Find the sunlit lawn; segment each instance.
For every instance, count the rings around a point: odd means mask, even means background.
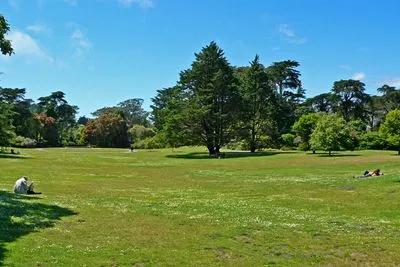
[[[24,150],[18,158],[0,157],[0,265],[9,266],[209,266],[330,265],[396,265],[400,262],[400,157],[389,151],[341,152],[332,157],[321,154],[307,154],[303,152],[265,152],[251,156],[247,153],[238,154],[231,152],[223,159],[209,159],[203,148],[130,152],[122,149],[60,149]],[[37,197],[19,197],[12,193],[13,182],[22,175],[29,175],[36,184],[36,189],[45,193]],[[378,167],[386,174],[381,177],[357,180],[351,177]]]

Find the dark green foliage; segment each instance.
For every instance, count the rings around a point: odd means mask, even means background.
[[[6,34],[10,31],[10,27],[7,21],[4,17],[5,16],[0,15],[0,50],[3,55],[7,55],[11,56],[14,52],[13,51],[12,45],[10,40],[6,39]]]
[[[296,121],[292,128],[296,135],[300,137],[301,138],[301,142],[299,142],[299,148],[301,148],[301,150],[310,150],[310,143],[311,135],[316,127],[318,122],[322,115],[322,113],[309,113],[311,114],[306,114],[300,117],[298,121]]]
[[[337,100],[336,96],[331,93],[322,93],[322,94],[306,99],[306,100],[303,105],[308,107],[314,112],[333,112],[335,109],[336,104]]]
[[[300,73],[296,68],[301,65],[296,61],[286,60],[287,61],[275,62],[269,67],[267,69],[268,74],[272,78],[276,88],[275,90],[281,98],[285,98],[286,99],[290,98],[297,99],[304,97],[304,92],[301,86]]]
[[[363,149],[381,150],[387,148],[387,144],[385,138],[380,132],[374,131],[372,132],[364,132],[360,137],[360,148]]]
[[[45,114],[46,117],[54,119],[54,122],[50,124],[42,123],[42,127],[45,127],[46,136],[44,138],[49,146],[57,146],[68,143],[72,140],[71,131],[76,125],[75,115],[76,115],[79,107],[75,106],[69,105],[65,98],[65,93],[60,91],[55,91],[57,92],[52,92],[49,96],[41,97],[38,100],[37,109],[38,113]]]
[[[124,114],[128,127],[131,127],[136,124],[145,126],[149,126],[148,118],[149,114],[149,113],[142,108],[143,103],[143,99],[135,98],[133,99],[129,99],[119,103],[117,106]]]
[[[25,89],[0,88],[0,102],[5,103],[9,105],[12,111],[9,118],[12,122],[13,127],[16,135],[21,135],[27,137],[34,138],[36,137],[35,130],[35,121],[32,114],[31,110],[31,106],[33,101],[29,99],[25,99]]]
[[[364,106],[369,100],[369,95],[364,93],[365,89],[365,84],[357,80],[348,80],[342,80],[334,82],[332,93],[336,97],[337,101],[337,112],[342,115],[346,122],[352,119],[356,120],[357,119],[366,120]]]
[[[176,144],[180,145],[185,144],[197,145],[201,144],[206,145],[209,150],[210,154],[214,154],[216,150],[230,141],[234,133],[232,126],[237,118],[237,111],[239,100],[239,96],[236,85],[237,83],[234,77],[232,68],[225,57],[221,48],[219,48],[215,42],[211,42],[210,44],[202,49],[200,53],[195,54],[195,59],[190,68],[181,72],[179,82],[175,87],[159,91],[157,96],[153,99],[154,105],[153,117],[157,129],[162,129],[169,141],[173,146]],[[166,110],[162,111],[163,106]]]
[[[168,88],[157,90],[157,95],[151,99],[153,103],[150,107],[152,108],[151,119],[154,125],[157,130],[162,130],[167,122],[169,115],[169,113],[173,112],[173,103],[177,96],[179,91],[178,87],[172,87]]]
[[[12,108],[11,104],[0,102],[0,147],[5,147],[9,145],[11,141],[11,139],[15,136],[14,127],[12,124],[12,117],[14,113],[12,110]]]
[[[260,137],[264,134],[268,132],[273,124],[273,113],[277,104],[275,94],[274,94],[272,81],[266,72],[264,66],[259,61],[258,54],[250,64],[250,67],[246,69],[242,69],[241,78],[241,83],[240,90],[242,102],[240,113],[241,122],[239,125],[243,132],[242,138],[247,142],[251,152],[255,152],[260,146]]]
[[[81,116],[77,121],[78,126],[79,124],[82,125],[86,125],[88,122],[89,120],[90,119],[84,116]]]
[[[396,149],[397,149],[399,156],[400,154],[400,110],[391,110],[386,116],[385,121],[380,128],[380,130],[381,134],[385,137],[386,141]]]
[[[304,97],[305,91],[302,87],[302,84],[300,78],[301,74],[297,69],[300,65],[297,61],[287,60],[286,61],[276,62],[269,66],[266,70],[274,86],[274,90],[277,97],[277,102],[273,114],[273,118],[277,125],[277,135],[271,137],[277,140],[281,134],[289,132],[294,122],[298,119],[295,112],[297,107],[301,102]]]

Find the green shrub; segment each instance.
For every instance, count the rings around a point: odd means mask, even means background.
[[[379,150],[384,149],[387,147],[387,143],[384,137],[381,133],[377,132],[366,132],[360,136],[360,148],[363,149],[370,149]]]
[[[22,136],[18,136],[14,138],[13,142],[13,146],[17,147],[28,148],[32,148],[37,146],[37,141],[29,138],[26,138]]]
[[[290,148],[294,147],[295,143],[294,143],[296,136],[290,133],[285,133],[287,134],[283,134],[281,135],[283,142],[283,146],[289,148]]]

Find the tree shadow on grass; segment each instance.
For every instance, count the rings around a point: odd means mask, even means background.
[[[67,216],[76,215],[77,213],[69,209],[53,205],[49,205],[35,202],[39,197],[15,194],[4,191],[0,191],[0,266],[3,266],[6,252],[5,244],[15,241],[19,238],[32,232],[45,228],[53,227],[57,221],[61,219],[61,217]]]
[[[4,153],[0,153],[0,160],[1,158],[12,159],[27,159],[27,158],[18,154],[12,154]]]
[[[296,153],[294,152],[289,152],[291,151],[286,152],[276,151],[270,151],[254,152],[254,153],[242,151],[232,151],[230,152],[222,152],[221,155],[222,153],[221,159],[239,158],[254,157],[259,157],[270,156],[279,154],[283,154]],[[211,156],[206,152],[190,152],[192,153],[180,154],[174,154],[168,155],[165,157],[169,158],[188,159],[217,159],[213,156]]]
[[[353,157],[360,156],[360,154],[344,154],[336,152],[331,152],[331,154],[330,156],[328,152],[315,152],[317,153],[312,154],[314,153],[308,153],[311,155],[317,155],[319,157]]]

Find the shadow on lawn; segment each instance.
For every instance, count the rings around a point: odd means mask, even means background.
[[[340,154],[335,152],[331,152],[331,154],[330,156],[328,152],[315,152],[317,153],[312,154],[314,153],[307,153],[310,155],[317,155],[319,157],[353,157],[360,156],[360,154]]]
[[[1,158],[14,159],[27,159],[27,158],[22,156],[18,154],[1,153],[0,153],[0,160]]]
[[[269,151],[255,152],[254,153],[248,152],[239,151],[237,152],[222,152],[222,155],[223,153],[222,159],[236,158],[255,157],[259,157],[270,156],[278,154],[283,154],[296,153],[294,152]],[[206,152],[194,152],[190,153],[173,155],[167,155],[166,157],[170,158],[189,159],[215,159],[215,157],[211,156]]]
[[[53,227],[55,225],[56,221],[61,219],[61,217],[66,216],[76,215],[77,213],[69,209],[53,205],[49,205],[35,202],[39,197],[15,194],[4,191],[0,191],[0,266],[3,266],[6,252],[5,244],[12,242],[25,235],[43,228]]]

